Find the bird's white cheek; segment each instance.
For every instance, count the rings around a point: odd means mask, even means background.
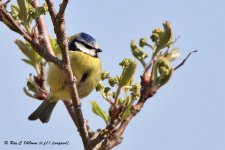
[[[88,54],[92,56],[95,56],[96,54],[95,50],[93,49],[89,49],[87,48],[83,45],[79,43],[75,42],[76,47],[82,51],[83,52]]]

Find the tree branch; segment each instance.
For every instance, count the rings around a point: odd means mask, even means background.
[[[68,53],[68,45],[67,38],[65,30],[65,25],[64,12],[66,7],[68,3],[68,0],[63,0],[62,4],[60,5],[60,9],[58,14],[56,15],[53,3],[49,0],[46,0],[52,20],[54,28],[55,33],[57,38],[57,42],[61,50],[62,54],[62,60],[65,65],[64,70],[66,75],[71,97],[72,101],[73,101],[73,105],[76,116],[78,118],[77,121],[78,129],[82,138],[83,144],[85,148],[85,150],[91,150],[91,141],[89,137],[88,132],[84,119],[83,114],[81,110],[81,104],[77,90],[76,83],[75,85],[76,79],[73,75],[72,69],[71,67],[69,58]]]

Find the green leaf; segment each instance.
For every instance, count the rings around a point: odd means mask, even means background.
[[[27,64],[32,65],[30,66],[34,66],[33,62],[27,59],[22,58],[22,61],[26,63]]]
[[[119,83],[119,87],[122,87],[128,84],[132,81],[134,73],[135,73],[136,69],[136,62],[130,59],[125,59],[119,64],[123,67],[123,71],[120,77]]]
[[[152,31],[152,33],[151,37],[152,41],[156,44],[157,47],[154,55],[155,55],[162,49],[166,47],[169,47],[173,42],[172,29],[171,24],[167,21],[164,23],[163,24],[164,30],[163,30],[159,28],[156,29]]]
[[[20,10],[18,6],[14,5],[11,5],[11,11],[12,9],[11,13],[12,17],[16,20],[19,20],[19,14]]]
[[[160,45],[163,49],[164,45],[165,47],[169,46],[170,43],[171,45],[172,39],[172,29],[171,25],[167,20],[164,24],[163,22],[164,31],[160,38]]]
[[[35,51],[27,44],[21,40],[17,39],[16,38],[15,43],[23,53],[23,54],[29,58],[30,60],[34,62],[35,60],[35,56],[34,55]]]
[[[42,57],[38,55],[39,56],[37,60],[37,64],[40,64],[41,63],[43,58]]]
[[[91,101],[92,109],[92,110],[96,115],[100,117],[105,121],[106,125],[108,125],[110,120],[110,118],[108,114],[98,105],[96,101]]]
[[[17,0],[17,2],[18,6],[13,5],[11,6],[12,10],[12,12],[11,13],[14,19],[19,20],[20,24],[22,24],[28,33],[29,32],[31,31],[30,26],[33,20],[40,16],[40,15],[45,14],[48,10],[46,2],[43,6],[42,6],[35,8],[31,5],[32,0]]]
[[[127,101],[125,103],[125,107],[124,111],[121,116],[121,120],[123,121],[124,120],[129,116],[131,112],[131,108],[132,104],[131,98],[132,97],[128,96],[125,101]]]
[[[18,5],[20,9],[20,11],[19,15],[20,19],[25,23],[23,24],[27,24],[27,14],[28,16],[27,7],[27,1],[25,0],[17,0]]]
[[[23,90],[26,95],[30,97],[35,98],[35,96],[28,91],[27,88],[24,87]]]
[[[40,64],[42,60],[42,58],[39,54],[34,51],[34,55],[35,61],[36,64]]]
[[[31,19],[35,19],[39,17],[41,15],[46,14],[47,10],[48,11],[45,5],[43,6],[38,7],[34,9],[31,5],[29,5],[30,9],[29,7],[29,14]]]
[[[15,43],[23,53],[29,60],[29,61],[26,59],[22,59],[25,63],[32,64],[32,66],[39,65],[41,63],[42,59],[42,57],[37,54],[39,53],[37,53],[32,49],[34,48],[31,48],[30,44],[22,41],[22,40],[17,39],[16,38]]]
[[[174,48],[168,52],[165,56],[169,61],[173,61],[177,59],[180,55],[181,54],[178,48]]]
[[[27,82],[27,86],[29,90],[35,93],[38,91],[37,86],[36,88],[36,84],[35,86],[31,81],[28,80]]]

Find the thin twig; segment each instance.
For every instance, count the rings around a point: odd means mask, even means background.
[[[174,71],[181,67],[183,64],[184,66],[184,64],[190,56],[191,54],[197,52],[197,50],[193,50],[195,51],[190,52],[186,57],[179,65],[174,68]]]
[[[8,2],[9,4],[11,0],[7,0],[4,4],[5,8],[8,4]]]
[[[68,0],[63,0],[63,2],[64,3],[60,4],[60,8],[59,11],[56,16],[57,18],[61,18],[64,17],[64,13],[68,3]]]
[[[53,3],[49,0],[46,0],[48,7],[52,20],[54,28],[55,33],[57,38],[57,42],[61,50],[62,56],[62,60],[65,66],[64,69],[66,75],[69,88],[70,92],[71,100],[72,98],[74,110],[77,118],[77,126],[81,136],[85,150],[91,150],[91,141],[89,137],[87,127],[85,123],[85,122],[81,108],[81,104],[77,90],[76,84],[75,83],[76,79],[73,75],[72,69],[70,63],[68,52],[68,45],[65,26],[64,12],[68,2],[68,0],[63,0],[62,4],[60,5],[60,9],[58,14],[56,15]]]

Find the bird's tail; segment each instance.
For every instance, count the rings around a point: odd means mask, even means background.
[[[39,120],[43,123],[47,123],[49,120],[52,112],[54,108],[57,103],[58,102],[50,102],[50,101],[46,99],[47,100],[44,100],[41,104],[28,118],[30,120],[34,120],[41,119]]]

